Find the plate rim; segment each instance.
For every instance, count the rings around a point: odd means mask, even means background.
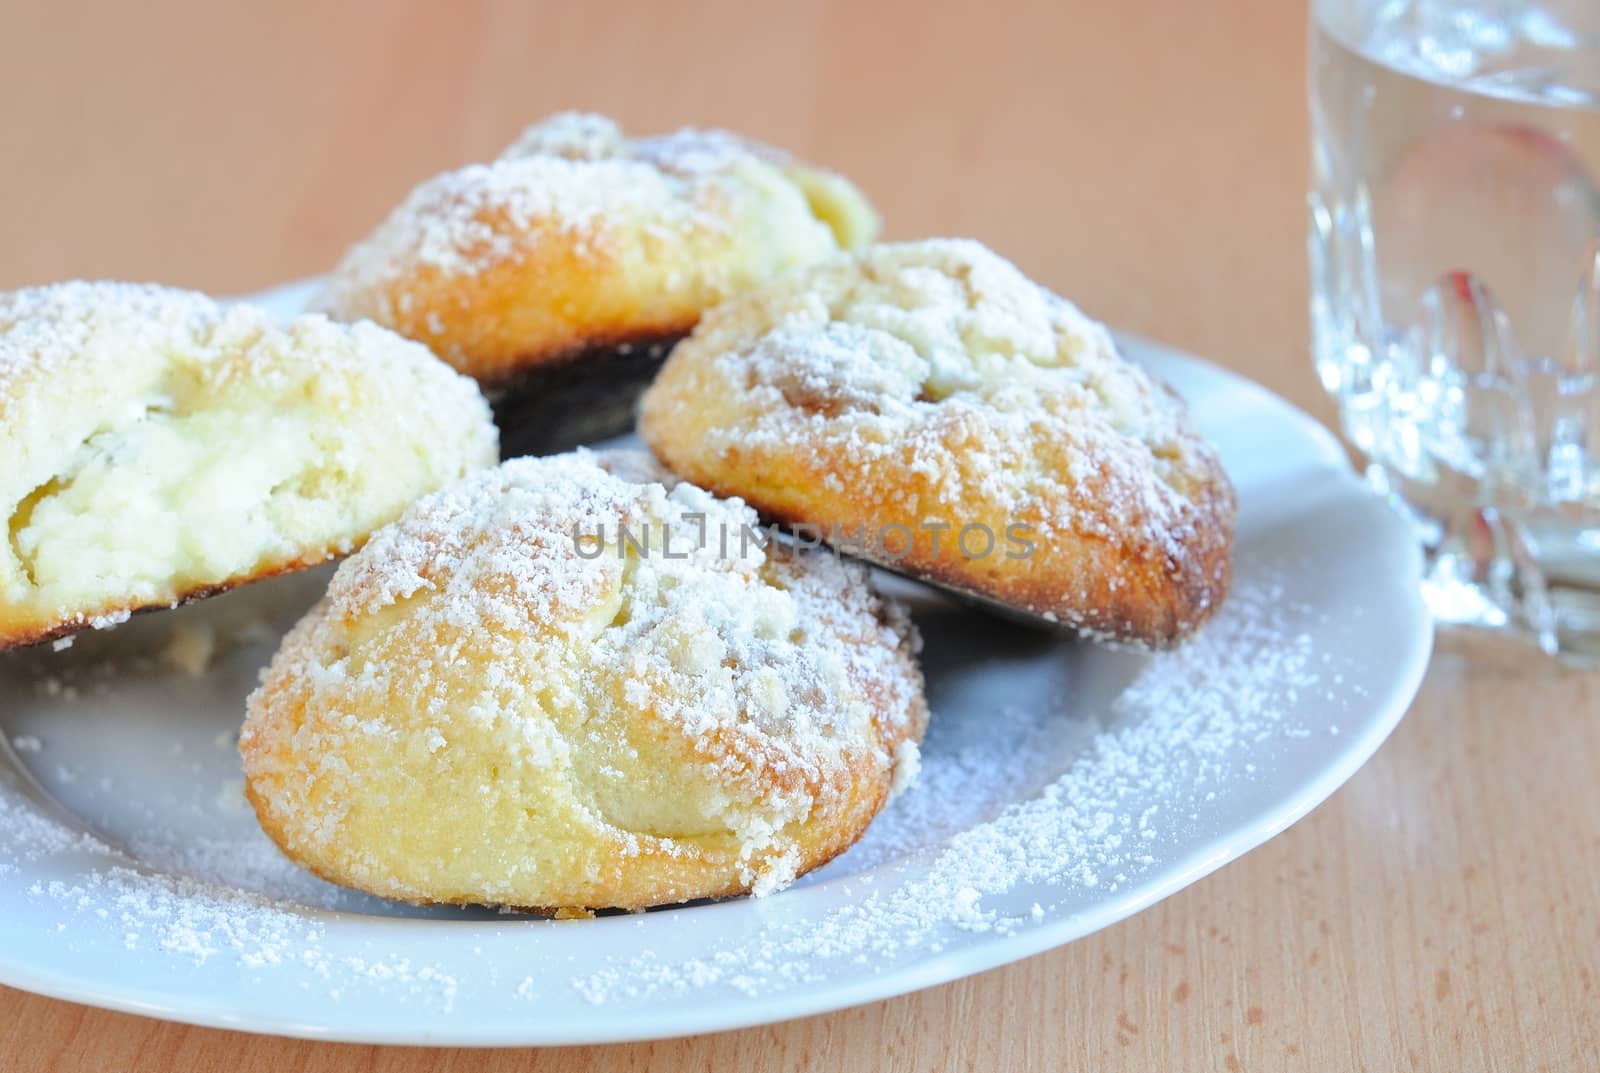
[[[1361,733],[1344,739],[1335,757],[1278,804],[1162,865],[1152,878],[1133,881],[1091,908],[1062,914],[1010,933],[992,933],[875,973],[733,1001],[707,1001],[687,1013],[681,1009],[627,1009],[626,1016],[598,1016],[564,1025],[532,1017],[489,1025],[479,1022],[453,1022],[449,1015],[405,1019],[402,1006],[388,1025],[342,1024],[336,1015],[316,1024],[227,1005],[210,996],[162,992],[38,969],[27,958],[0,953],[0,984],[61,1000],[199,1026],[324,1041],[415,1046],[546,1046],[666,1039],[769,1024],[862,1005],[949,982],[1042,953],[1127,919],[1248,853],[1302,819],[1339,789],[1368,761],[1400,722],[1421,686],[1433,648],[1434,628],[1417,587],[1402,595],[1411,622],[1386,695],[1367,698]],[[1299,407],[1236,372],[1173,347],[1124,332],[1115,332],[1118,343],[1134,353],[1193,367],[1232,392],[1244,392],[1292,419],[1300,435],[1341,484],[1340,495],[1374,495],[1350,466],[1347,454],[1332,433]],[[254,301],[279,301],[310,289],[315,280],[301,280],[249,296]],[[1410,571],[1421,581],[1421,553],[1412,543]]]

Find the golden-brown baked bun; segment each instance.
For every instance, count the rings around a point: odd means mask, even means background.
[[[760,512],[892,567],[1093,635],[1159,646],[1183,639],[1217,608],[1228,587],[1235,495],[1214,450],[1194,432],[1176,395],[1118,354],[1108,331],[974,241],[934,240],[876,247],[788,277],[716,308],[674,352],[643,401],[640,434],[669,469],[720,494],[742,497]]]
[[[820,551],[796,552],[758,540],[752,511],[670,478],[642,453],[579,453],[507,462],[423,499],[340,567],[324,600],[289,634],[250,701],[241,743],[249,794],[264,828],[288,855],[324,878],[384,897],[423,902],[498,904],[551,911],[646,906],[780,887],[851,845],[895,789],[913,776],[926,715],[913,630],[903,612],[871,591],[863,568]]]
[[[76,282],[0,294],[0,519],[0,649],[122,621],[133,611],[176,603],[345,554],[420,495],[495,460],[496,440],[487,405],[474,383],[435,359],[425,348],[371,324],[347,326],[309,315],[281,328],[259,309],[223,306],[197,293],[133,284]]]
[[[328,280],[318,306],[339,319],[369,318],[426,344],[455,367],[479,380],[500,409],[508,454],[520,446],[544,450],[623,431],[631,424],[632,404],[671,344],[691,330],[703,310],[772,276],[871,241],[878,219],[857,189],[841,176],[800,164],[781,152],[725,132],[688,129],[658,137],[628,138],[613,121],[599,116],[564,113],[529,129],[497,161],[444,173],[418,186],[369,238],[354,246]]]

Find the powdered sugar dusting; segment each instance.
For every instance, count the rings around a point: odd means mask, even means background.
[[[1281,588],[1250,587],[1236,593],[1222,613],[1194,642],[1177,652],[1153,657],[1115,701],[1102,724],[1059,778],[994,819],[954,833],[923,867],[899,865],[910,878],[851,900],[819,920],[813,918],[768,928],[752,941],[715,946],[692,960],[667,965],[650,952],[572,979],[573,986],[591,1003],[640,999],[663,990],[677,992],[722,985],[747,994],[769,993],[826,978],[829,962],[886,962],[917,950],[940,951],[953,928],[963,931],[1012,931],[1038,922],[1050,909],[1013,918],[986,906],[984,901],[1020,888],[1041,887],[1061,896],[1090,889],[1111,893],[1136,880],[1154,863],[1153,844],[1182,835],[1210,790],[1248,774],[1231,768],[1240,743],[1287,732],[1284,722],[1300,691],[1316,687],[1320,678],[1309,636],[1286,634]],[[930,748],[921,789],[937,800],[971,777]],[[924,822],[909,804],[886,812],[872,836],[894,842],[896,824]],[[1129,802],[1178,797],[1192,786],[1194,794],[1177,813],[1129,806]]]
[[[728,132],[690,128],[654,137],[629,138],[613,120],[593,114],[561,113],[527,129],[497,160],[443,173],[417,186],[368,239],[353,247],[331,277],[320,304],[337,314],[359,308],[364,300],[392,301],[385,288],[419,270],[445,277],[475,275],[526,253],[532,231],[563,235],[580,255],[603,260],[610,234],[635,223],[666,243],[698,230],[732,235],[737,222],[726,213],[752,179],[740,170],[759,161],[784,166],[789,159],[779,151]],[[405,311],[384,304],[379,318],[388,324]]]
[[[1021,931],[1138,882],[1204,823],[1219,798],[1253,777],[1245,757],[1260,743],[1311,734],[1289,714],[1306,694],[1346,695],[1334,681],[1347,670],[1298,630],[1315,617],[1271,582],[1242,583],[1222,613],[1185,649],[1156,656],[1109,654],[1017,634],[999,637],[981,665],[940,674],[974,638],[958,612],[928,613],[933,700],[950,705],[951,721],[942,727],[936,710],[917,786],[891,804],[861,844],[807,883],[846,895],[828,912],[772,913],[756,933],[721,938],[713,927],[697,956],[676,960],[639,945],[629,955],[571,967],[562,975],[466,978],[392,947],[354,955],[330,936],[333,925],[281,898],[326,905],[315,881],[291,869],[252,826],[180,844],[158,840],[133,847],[141,863],[29,805],[16,789],[0,785],[0,871],[71,858],[71,877],[30,887],[35,916],[72,939],[112,929],[119,947],[199,964],[234,964],[249,978],[285,973],[333,1001],[371,990],[444,1014],[466,994],[523,1004],[564,988],[589,1003],[630,1003],[665,994],[772,994],[822,979],[842,966],[891,965],[941,950],[964,934]],[[1028,706],[1002,705],[986,720],[975,703],[993,692],[983,673],[1022,683]],[[29,763],[50,764],[52,744],[30,747]],[[532,921],[515,926],[537,930],[591,925]],[[1101,710],[1083,710],[1084,697],[1111,697]],[[654,917],[634,917],[647,944]],[[358,912],[386,913],[385,903],[366,900]],[[1025,912],[1002,911],[1020,892]]]
[[[108,281],[73,281],[0,293],[0,416],[22,401],[23,389],[59,376],[67,366],[91,366],[113,374],[119,367],[116,359],[136,350],[178,355],[181,362],[214,369],[215,379],[251,377],[265,384],[292,376],[299,370],[282,355],[288,349],[322,366],[327,374],[365,373],[377,377],[424,368],[434,380],[427,386],[454,407],[473,397],[462,380],[442,372],[426,349],[367,323],[341,327],[316,314],[302,314],[281,327],[268,313],[246,303],[223,304],[197,292],[149,284]]]
[[[1154,631],[1131,620],[1148,611],[1119,603],[1118,589],[1135,590],[1179,621],[1178,637],[1211,613],[1227,589],[1227,553],[1235,510],[1234,494],[1214,449],[1196,434],[1179,398],[1122,356],[1107,330],[979,244],[961,239],[883,245],[828,261],[712,310],[673,355],[645,398],[640,433],[672,468],[710,487],[747,494],[759,508],[820,526],[865,515],[875,524],[983,521],[994,531],[1020,524],[1046,551],[1012,567],[1028,577],[1036,612],[1050,611],[1070,625],[1133,640]],[[957,567],[920,537],[907,562],[939,576]]]
[[[0,514],[8,519],[6,539],[0,541],[0,646],[35,642],[69,631],[118,627],[136,610],[173,605],[191,597],[343,554],[416,496],[496,457],[496,432],[477,386],[438,361],[425,347],[368,323],[348,326],[306,314],[279,325],[267,312],[246,304],[225,305],[194,292],[113,282],[71,282],[0,294]]]
[[[218,306],[200,294],[144,284],[78,281],[0,293],[0,406],[15,392],[22,376],[47,377],[84,352],[97,332],[112,322],[128,342],[153,345],[198,345],[221,315]]]
[[[899,766],[914,764],[924,717],[913,633],[898,606],[872,593],[863,568],[819,552],[789,553],[763,539],[750,509],[673,480],[643,453],[579,453],[513,461],[425,497],[340,568],[323,603],[289,635],[256,694],[241,740],[253,793],[270,831],[320,871],[388,896],[528,906],[658,905],[737,887],[763,894],[782,888],[818,853],[813,842],[852,835],[871,815]],[[681,864],[681,879],[633,888],[625,861],[641,872],[666,856]],[[587,895],[595,868],[620,870],[610,889]],[[449,854],[416,850],[428,838],[448,840]],[[440,791],[460,794],[448,808],[436,804]],[[400,838],[395,815],[414,807]]]

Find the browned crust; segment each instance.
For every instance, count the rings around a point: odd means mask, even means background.
[[[1231,583],[1231,552],[1237,497],[1213,449],[1190,432],[1192,465],[1182,476],[1186,546],[1175,556],[1144,537],[1142,518],[1109,534],[1059,524],[1112,497],[1110,474],[1093,474],[1076,484],[1071,504],[1035,503],[1027,512],[1007,517],[993,503],[952,501],[939,485],[915,466],[916,457],[864,462],[844,444],[826,441],[707,449],[706,435],[740,428],[755,417],[738,398],[709,398],[707,392],[727,392],[717,377],[703,375],[704,354],[670,362],[645,400],[639,434],[669,470],[719,495],[741,497],[767,519],[789,527],[813,526],[813,535],[876,533],[885,525],[905,525],[913,535],[910,551],[900,560],[861,556],[902,574],[958,589],[1097,638],[1165,649],[1182,642],[1219,608]],[[999,539],[1010,523],[1027,525],[1038,543],[1027,560],[1009,560],[1001,552],[977,559],[951,553],[956,528],[969,523],[985,524]],[[939,448],[964,466],[973,430],[958,423],[940,425],[937,419],[922,431],[938,437]],[[953,524],[936,552],[934,535],[920,526],[929,517]],[[918,503],[917,517],[896,511],[899,503]],[[1052,444],[1051,450],[1069,451],[1069,444]]]
[[[70,622],[57,622],[30,629],[20,629],[14,626],[0,631],[0,652],[36,646],[92,629],[91,620],[115,616],[141,614],[169,610],[230,591],[255,582],[321,565],[346,554],[333,549],[324,549],[315,553],[266,565],[248,574],[236,576],[218,583],[194,587],[177,594],[172,599],[130,604],[118,603],[80,611],[81,618]]]
[[[367,883],[296,850],[287,828],[288,817],[279,814],[259,786],[278,779],[295,765],[282,755],[283,738],[272,742],[264,735],[242,748],[246,754],[246,795],[263,830],[289,859],[326,881],[385,899],[416,905],[501,905],[510,910],[544,916],[583,915],[602,910],[636,911],[703,900],[736,897],[750,893],[751,883],[739,880],[737,855],[723,848],[679,855],[656,850],[631,860],[634,867],[654,879],[654,885],[638,875],[625,879],[626,864],[613,879],[600,878],[578,883],[590,896],[576,896],[557,904],[518,906],[469,897],[422,898]],[[891,761],[879,769],[867,755],[860,758],[830,784],[844,791],[792,825],[792,844],[801,854],[796,876],[823,866],[856,844],[887,802],[895,774],[895,751],[903,740],[921,741],[929,718],[922,678],[914,650],[914,631],[906,631],[895,651],[898,674],[914,680],[909,717],[903,726],[887,727],[882,718],[888,706],[880,683],[869,683],[866,698],[875,705],[879,744]],[[271,720],[300,724],[304,694],[284,678],[274,684],[269,677],[253,719],[269,711]],[[801,775],[791,771],[786,775],[774,773],[773,788],[794,785]],[[252,755],[266,758],[267,771],[251,762]],[[880,608],[879,620],[886,620],[887,610]]]
[[[945,533],[938,555],[915,518],[884,515],[881,505],[846,496],[827,505],[803,505],[765,494],[759,484],[701,466],[651,442],[664,463],[682,476],[722,496],[741,496],[765,519],[786,527],[815,526],[824,538],[836,527],[848,535],[864,525],[870,533],[883,525],[906,525],[913,533],[912,551],[900,560],[864,553],[852,544],[842,550],[894,572],[1005,605],[1022,613],[1021,621],[1095,637],[1159,648],[1171,648],[1186,639],[1219,608],[1231,583],[1231,553],[1234,495],[1224,476],[1197,511],[1196,538],[1182,559],[1174,558],[1126,533],[1115,540],[1079,532],[1039,548],[1028,569],[1009,569],[1000,555],[979,561],[949,553],[955,530]],[[951,521],[960,524],[958,511]]]
[[[493,188],[464,203],[449,194],[385,222],[370,242],[387,235],[395,248],[358,246],[332,276],[319,305],[341,320],[368,318],[427,345],[457,369],[493,388],[527,370],[566,362],[575,355],[644,336],[686,335],[704,311],[800,263],[826,257],[840,245],[862,246],[876,231],[876,217],[858,191],[841,177],[808,168],[783,156],[760,164],[799,195],[775,198],[769,181],[740,179],[738,169],[667,169],[687,184],[658,204],[596,201],[595,211],[515,205]],[[427,219],[472,223],[471,234],[456,234],[452,249],[462,263],[441,264],[420,255],[414,243]],[[769,155],[751,142],[751,164]],[[832,233],[832,241],[822,241],[818,225]]]
[[[369,318],[430,347],[443,359],[491,390],[530,370],[564,364],[589,351],[612,348],[631,340],[685,335],[692,330],[704,310],[727,297],[731,288],[698,269],[699,262],[724,260],[737,251],[740,235],[710,228],[692,229],[680,235],[670,254],[655,249],[641,228],[610,220],[575,232],[568,221],[542,218],[521,225],[501,211],[488,210],[480,222],[517,243],[517,255],[464,274],[415,265],[374,288],[353,290],[334,300],[332,312],[342,319]],[[669,289],[660,278],[660,257],[671,257],[690,282]]]
[[[638,911],[705,900],[716,900],[749,895],[752,885],[738,880],[715,881],[716,875],[727,869],[725,863],[708,863],[702,886],[682,889],[683,872],[679,872],[672,896],[610,897],[577,901],[570,904],[534,906],[500,905],[510,911],[548,917],[577,912],[584,914],[607,910]],[[887,803],[893,775],[893,766],[876,778],[854,778],[851,804],[841,811],[840,818],[850,821],[832,826],[833,837],[799,842],[804,853],[795,878],[822,867],[855,845]],[[407,897],[366,886],[295,851],[282,822],[256,789],[254,778],[246,781],[245,792],[261,827],[285,855],[301,867],[325,881],[388,900],[419,906],[470,906],[495,904],[467,897],[436,899]],[[910,739],[920,741],[927,719],[925,700],[918,694]],[[908,651],[902,653],[915,671],[915,662]]]
[[[633,912],[680,905],[696,901],[719,900],[750,895],[752,884],[733,881],[720,884],[712,884],[669,898],[610,898],[586,904],[539,906],[500,905],[494,907],[513,912],[551,918],[574,913],[585,915],[603,911]],[[392,893],[370,889],[297,853],[291,848],[283,826],[256,791],[252,781],[246,781],[245,793],[262,829],[288,858],[310,873],[327,882],[391,901],[418,906],[488,906],[488,902],[466,898],[433,899],[398,897]],[[889,777],[874,781],[874,794],[868,807],[851,810],[859,817],[856,823],[840,830],[837,838],[813,844],[796,872],[796,878],[826,865],[857,843],[887,802]]]
[[[1209,493],[1196,511],[1195,535],[1179,560],[1125,532],[1113,539],[1076,532],[1050,546],[1041,545],[1038,569],[1005,570],[1002,559],[970,560],[948,553],[934,555],[930,543],[918,541],[905,559],[861,556],[889,570],[998,603],[1023,613],[1023,620],[1061,630],[1167,649],[1181,643],[1219,608],[1231,583],[1231,549],[1235,500],[1231,485],[1217,466],[1205,483]],[[781,508],[771,511],[772,519],[789,526],[815,520],[785,515]],[[767,517],[768,505],[751,498],[752,507]],[[858,507],[855,512],[864,523],[870,516]],[[914,520],[900,519],[914,529]]]

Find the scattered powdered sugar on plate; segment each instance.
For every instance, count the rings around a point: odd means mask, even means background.
[[[753,996],[823,979],[829,962],[884,961],[918,947],[937,953],[950,926],[967,931],[1010,931],[1046,918],[1044,905],[1018,919],[984,907],[984,899],[1024,885],[1114,891],[1154,864],[1151,841],[1173,834],[1196,817],[1127,807],[1126,801],[1181,797],[1183,788],[1221,784],[1240,743],[1280,732],[1297,693],[1318,683],[1309,636],[1289,636],[1280,588],[1249,586],[1236,591],[1217,619],[1181,650],[1152,657],[1106,713],[1105,726],[1062,774],[1039,794],[949,838],[924,870],[888,890],[871,892],[823,916],[767,928],[755,940],[713,947],[695,959],[669,964],[647,951],[624,963],[573,978],[572,984],[590,1003],[637,999],[662,990],[680,991],[722,985]],[[929,783],[944,779],[936,752],[924,760]],[[878,822],[886,828],[908,821],[892,807]],[[905,810],[914,810],[915,795],[907,794]]]
[[[95,861],[71,880],[36,881],[25,890],[45,921],[54,915],[54,929],[71,938],[76,920],[120,929],[123,947],[130,952],[156,951],[201,965],[215,958],[227,958],[246,974],[285,969],[307,972],[325,984],[328,998],[337,1000],[346,988],[369,985],[447,1013],[454,1006],[457,980],[434,966],[416,965],[399,955],[364,957],[332,954],[324,947],[325,925],[298,905],[190,876],[150,870],[150,862],[137,863],[103,842],[43,814],[0,786],[0,875],[22,863],[72,853]]]
[[[204,1021],[222,1007],[234,1027],[399,1040],[519,1043],[666,1034],[734,1027],[775,1010],[745,997],[784,994],[784,1010],[819,1010],[930,984],[1089,932],[1216,867],[1330,788],[1396,721],[1426,650],[1426,624],[1401,595],[1415,586],[1411,533],[1359,490],[1333,449],[1310,441],[1309,422],[1253,388],[1179,357],[1139,346],[1192,403],[1246,495],[1234,594],[1188,649],[1149,657],[1008,635],[988,648],[1000,670],[947,664],[951,649],[933,650],[928,669],[934,712],[919,778],[845,855],[774,898],[592,921],[551,922],[459,912],[446,921],[376,919],[442,913],[372,900],[360,905],[281,859],[241,808],[234,743],[242,699],[280,634],[325,588],[324,572],[259,644],[224,645],[200,678],[161,673],[162,643],[144,644],[152,702],[122,662],[106,677],[95,648],[294,583],[295,575],[77,640],[71,651],[0,655],[0,978],[26,988],[44,980],[76,998]],[[1007,689],[1008,677],[1049,664],[1059,673]],[[970,644],[1006,626],[972,618]],[[308,290],[269,299],[296,314]],[[979,680],[941,697],[939,682]],[[167,758],[179,734],[184,755]]]
[[[64,908],[91,913],[103,920],[115,920],[124,930],[124,943],[130,951],[149,945],[203,962],[226,951],[235,956],[242,968],[257,968],[293,960],[312,967],[323,967],[319,944],[322,928],[288,906],[241,891],[234,891],[188,877],[154,873],[130,867],[112,865],[90,871],[77,882],[56,881],[34,883],[28,893]]]
[[[1010,704],[998,709],[990,720],[961,724],[953,734],[936,716],[930,723],[916,782],[878,817],[854,847],[828,867],[807,877],[811,883],[840,874],[858,875],[931,845],[935,845],[967,828],[996,818],[1015,797],[1018,787],[1037,777],[1041,757],[1048,759],[1064,738],[1080,737],[1083,728],[1067,727],[1049,714]],[[996,749],[995,739],[1009,743],[1005,749]]]
[[[832,909],[775,913],[755,932],[715,933],[693,959],[663,957],[648,946],[653,915],[639,919],[640,945],[629,955],[575,963],[569,987],[595,1004],[715,989],[748,995],[771,994],[824,978],[833,966],[882,965],[943,949],[963,933],[1017,932],[1073,911],[1073,904],[1138,881],[1169,845],[1181,845],[1216,801],[1247,779],[1251,743],[1308,734],[1290,715],[1299,696],[1312,691],[1338,692],[1326,683],[1344,669],[1294,629],[1311,615],[1270,583],[1241,582],[1220,614],[1187,647],[1159,655],[1116,654],[1021,633],[1003,635],[966,667],[952,666],[962,636],[970,645],[977,633],[957,617],[944,653],[930,616],[930,689],[935,709],[918,782],[879,818],[860,845],[774,902],[841,884],[852,896]],[[342,892],[291,866],[252,825],[226,822],[236,807],[217,807],[216,835],[143,839],[120,850],[50,814],[52,806],[33,802],[19,772],[0,766],[0,874],[51,858],[63,861],[62,879],[34,882],[25,891],[45,924],[71,937],[113,927],[128,950],[205,964],[222,958],[249,980],[284,972],[336,1000],[364,988],[447,1013],[468,981],[393,949],[355,957],[328,932],[362,916],[426,912]],[[563,983],[560,976],[493,975],[493,969],[470,984],[524,1003]],[[1024,693],[1048,701],[1038,706],[1000,704],[985,721],[980,701],[994,693],[985,673],[1013,680],[1031,674]],[[1010,891],[1025,912],[1003,912],[991,904]],[[224,805],[226,786],[203,791]],[[953,716],[941,726],[940,705],[948,702]]]

